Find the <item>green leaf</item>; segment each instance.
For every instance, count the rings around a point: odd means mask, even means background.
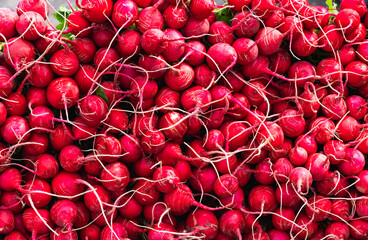
[[[233,18],[232,10],[231,12],[230,8],[225,7],[223,8],[215,9],[215,13],[217,18],[217,21],[222,21],[230,25]]]
[[[5,42],[0,42],[0,51],[2,51],[5,44]]]
[[[106,103],[108,103],[108,99],[106,94],[103,88],[99,87],[98,87],[95,93],[95,95],[99,96],[100,97],[105,100]]]
[[[67,26],[67,21],[66,21],[68,17],[72,12],[72,10],[67,8],[63,5],[62,6],[61,5],[56,13],[54,13],[55,20],[56,19],[59,23],[60,24],[56,26],[56,29],[61,30],[65,30],[65,29]]]
[[[328,6],[329,12],[336,14],[338,13],[337,9],[338,7],[337,3],[333,0],[326,0],[326,5]]]

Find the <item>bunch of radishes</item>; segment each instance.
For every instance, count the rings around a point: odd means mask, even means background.
[[[365,158],[368,153],[368,43],[365,39],[368,20],[367,8],[363,0],[343,0],[338,10],[309,5],[307,0],[233,0],[222,6],[216,6],[213,0],[76,0],[76,7],[57,11],[47,0],[20,0],[17,11],[0,8],[0,177],[0,238],[5,240],[42,239],[62,240],[163,239],[244,239],[251,240],[322,239],[335,240],[368,239],[368,172],[365,168]],[[61,23],[58,27],[50,25],[49,8]]]

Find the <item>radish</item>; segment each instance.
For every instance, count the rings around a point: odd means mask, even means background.
[[[327,235],[336,237],[338,239],[347,239],[350,235],[350,231],[349,227],[346,223],[340,222],[335,222],[328,225],[325,230],[325,234]]]
[[[259,31],[260,27],[260,23],[259,19],[258,19],[249,12],[245,11],[236,14],[232,22],[232,27],[235,27],[234,32],[235,35],[240,38],[245,37],[249,38],[253,36]]]
[[[149,180],[151,179],[141,179],[143,180],[139,180],[134,184],[133,191],[134,189],[134,194],[133,196],[138,203],[142,205],[152,205],[156,203],[160,197],[160,193],[155,187],[155,183],[151,181]],[[154,168],[152,172],[155,170]],[[150,177],[152,174],[151,172]]]
[[[218,177],[217,176],[216,171],[213,167],[209,166],[207,166],[200,169],[198,168],[193,171],[193,175],[191,179],[190,180],[190,184],[192,188],[198,191],[202,191],[206,193],[214,192],[213,191],[214,184]]]
[[[213,70],[217,72],[225,72],[227,71],[234,66],[237,60],[237,54],[234,48],[230,45],[226,43],[217,43],[209,48],[207,54],[208,54],[206,60],[209,67]]]
[[[309,206],[305,209],[305,212],[308,216],[309,217],[315,221],[322,221],[328,218],[332,208],[332,201],[327,198],[321,195],[317,195],[309,198],[308,199]]]
[[[16,70],[20,70],[26,64],[27,64],[35,59],[35,49],[33,45],[29,42],[20,38],[12,38],[8,40],[3,49],[5,61]]]
[[[200,228],[204,228],[200,230],[199,230],[197,234],[196,235],[200,236],[202,235],[206,237],[206,239],[210,240],[211,239],[215,239],[216,236],[218,232],[218,220],[215,215],[215,214],[209,211],[201,209],[198,209],[198,210],[189,214],[186,220],[185,224],[188,231],[195,231],[193,230]]]
[[[120,56],[126,58],[132,55],[141,51],[141,43],[140,45],[141,38],[141,34],[136,31],[132,29],[129,29],[124,31],[121,35],[117,44],[116,49],[119,52]]]
[[[43,18],[39,13],[32,11],[27,11],[22,14],[17,21],[16,25],[16,29],[19,35],[23,36],[24,39],[30,41],[36,40],[40,38],[46,31],[46,23],[45,23]]]
[[[213,0],[194,0],[193,2],[192,0],[189,6],[190,12],[192,13],[193,17],[199,20],[202,20],[208,18],[211,14],[215,7],[215,4]]]
[[[178,29],[183,28],[186,24],[188,20],[189,17],[185,7],[180,5],[178,6],[172,5],[168,5],[170,6],[166,7],[163,13],[164,22],[167,27],[169,28]]]
[[[209,35],[208,39],[211,45],[213,45],[217,43],[226,43],[231,45],[233,43],[234,39],[234,35],[233,35],[231,27],[226,23],[221,21],[216,21],[210,25]]]
[[[58,162],[52,155],[48,154],[41,154],[36,158],[35,165],[35,170],[37,173],[37,175],[39,178],[46,179],[52,178],[58,173],[59,169],[59,164]]]
[[[136,3],[132,0],[120,0],[114,4],[113,9],[112,15],[111,17],[114,24],[118,27],[129,28],[136,20],[138,16],[138,7]]]
[[[229,210],[224,213],[221,216],[219,220],[219,228],[222,233],[227,236],[232,238],[237,237],[242,240],[242,235],[241,237],[242,232],[244,232],[246,226],[243,214],[239,211],[235,210]]]
[[[67,25],[69,29],[70,32],[79,37],[87,37],[91,35],[92,29],[89,29],[91,25],[90,21],[89,21],[83,16],[82,11],[78,10],[77,11],[73,11],[68,17]]]
[[[167,207],[162,203],[157,203],[153,205],[148,205],[144,206],[143,214],[146,219],[152,223],[156,223],[162,220],[163,222],[168,224],[175,225],[176,221],[175,217],[171,216],[171,214],[166,214],[168,215],[163,216],[167,211]]]
[[[48,85],[47,92],[47,99],[52,106],[58,109],[62,109],[69,108],[76,104],[79,97],[79,89],[76,82],[72,79],[68,77],[62,77],[60,78],[55,79]]]
[[[349,222],[351,226],[350,227],[350,232],[351,236],[355,238],[356,239],[362,239],[366,238],[368,234],[367,229],[368,225],[366,221],[357,219],[359,220],[353,220]]]
[[[46,89],[42,88],[29,87],[26,97],[28,104],[31,106],[37,107],[38,106],[45,106],[49,105],[46,95]]]
[[[2,222],[1,220],[0,234],[7,234],[13,231],[14,227],[15,227],[14,214],[9,210],[0,210],[0,216],[2,220]]]
[[[0,130],[1,135],[2,137],[7,143],[12,144],[16,144],[21,142],[25,142],[29,139],[30,135],[29,136],[28,132],[30,128],[28,121],[22,117],[18,116],[12,116],[7,118],[5,122],[2,126]]]
[[[100,239],[101,229],[100,227],[95,224],[92,223],[81,230],[80,234],[80,238],[83,239],[98,240]]]
[[[77,57],[80,63],[88,63],[92,61],[94,56],[96,52],[96,46],[92,39],[87,37],[81,38],[83,37],[78,37],[71,41],[70,44],[70,48]],[[81,69],[77,70],[80,71],[80,70]]]
[[[305,30],[304,29],[303,34],[292,39],[291,48],[292,50],[297,56],[304,57],[308,56],[315,52],[317,48],[318,43],[319,39],[317,34],[313,31],[309,30]]]
[[[79,195],[83,192],[85,188],[82,184],[78,183],[78,180],[81,179],[80,175],[76,173],[70,173],[63,171],[61,171],[52,179],[51,183],[52,191],[55,194],[60,195],[60,198],[68,198],[74,201],[79,199],[80,197]]]
[[[120,203],[121,201],[121,207],[119,207],[119,212],[122,216],[127,218],[129,219],[133,219],[137,217],[142,213],[143,207],[142,205],[137,202],[134,197],[131,197],[131,195],[128,195],[121,197]],[[145,217],[149,220],[151,220],[147,218],[148,217]]]
[[[361,18],[358,12],[353,9],[345,8],[346,9],[341,9],[335,18],[335,24],[339,27],[346,33],[350,33],[354,31],[358,26],[360,22],[360,18]]]
[[[193,17],[189,17],[189,18],[186,24],[182,29],[182,32],[185,37],[195,37],[193,38],[198,39],[200,38],[196,36],[200,36],[209,33],[210,25],[209,21],[207,19],[199,20]]]
[[[344,161],[346,153],[347,147],[343,142],[335,140],[331,140],[327,142],[326,142],[323,147],[324,153],[328,158],[329,159],[331,164],[336,165],[343,161]]]
[[[248,38],[240,38],[236,40],[235,41],[232,46],[235,50],[237,53],[237,58],[238,56],[237,63],[244,65],[253,62],[258,56],[258,48],[254,41]]]
[[[137,28],[142,34],[146,31],[150,29],[160,29],[160,31],[163,27],[164,22],[163,17],[161,13],[157,8],[156,6],[151,6],[153,7],[147,7],[143,9],[143,10],[139,12],[137,20]]]
[[[345,157],[345,161],[342,161],[338,166],[339,171],[343,174],[347,176],[350,176],[359,174],[363,169],[365,165],[365,158],[363,154],[359,150],[352,148],[347,148]]]
[[[45,20],[49,13],[49,8],[46,0],[30,0],[32,1],[26,0],[20,0],[17,6],[17,11],[18,15],[22,15],[24,12],[33,11],[39,13]]]
[[[274,227],[279,230],[284,231],[291,229],[294,220],[296,216],[294,210],[290,208],[286,207],[281,207],[283,208],[279,208],[276,210],[274,215],[272,215],[272,222]]]
[[[283,36],[281,32],[274,28],[266,27],[260,30],[255,37],[255,42],[256,42],[260,52],[263,55],[270,55],[276,52],[280,46],[282,41]]]
[[[7,39],[13,38],[16,34],[16,23],[18,20],[18,15],[12,9],[8,8],[0,8],[0,17],[2,24],[1,23],[0,34],[1,34]],[[0,40],[5,41],[2,36]]]
[[[53,204],[50,210],[50,212],[51,218],[54,223],[60,227],[67,227],[68,229],[69,235],[71,239],[72,237],[72,230],[71,228],[74,222],[76,221],[78,212],[77,210],[77,206],[72,201],[68,200],[60,200]]]
[[[73,52],[68,49],[61,49],[53,54],[51,57],[50,61],[52,64],[51,63],[51,68],[56,74],[64,77],[68,77],[74,75],[78,70],[79,66],[79,62],[77,57]]]
[[[112,12],[113,8],[113,4],[112,0],[101,1],[95,0],[91,1],[83,0],[78,1],[78,0],[76,2],[76,4],[80,10],[81,8],[83,16],[87,18],[90,22],[97,23],[102,23],[106,21],[110,16]]]
[[[27,109],[27,102],[26,98],[22,94],[15,92],[16,93],[11,93],[7,98],[8,101],[5,101],[4,104],[6,108],[8,116],[20,116],[25,114]]]
[[[248,199],[248,203],[249,207],[252,211],[263,212],[261,211],[271,212],[275,210],[276,210],[277,206],[275,190],[273,187],[266,185],[260,185],[253,187],[249,194]]]
[[[368,81],[368,78],[367,78],[365,73],[368,71],[368,65],[360,61],[351,61],[345,68],[346,74],[345,76],[349,84],[350,85],[354,87],[361,87],[365,85]]]
[[[110,225],[112,226],[106,226],[102,229],[101,234],[101,239],[112,240],[118,238],[116,237],[123,239],[128,237],[128,234],[126,230],[123,226],[123,225],[117,222],[114,222]]]
[[[93,29],[92,32],[92,38],[94,43],[99,47],[109,47],[110,43],[115,43],[114,38],[114,37],[116,33],[110,23],[103,23],[101,24],[96,24]]]
[[[290,173],[289,174],[289,178],[292,185],[296,190],[299,194],[300,193],[308,192],[308,191],[312,184],[313,178],[313,177],[309,170],[305,168],[301,167],[297,167],[293,169],[292,169]]]
[[[29,209],[24,210],[22,214],[23,222],[25,227],[28,231],[32,233],[32,238],[35,239],[37,235],[41,235],[49,233],[53,226],[53,224],[49,211],[45,209],[37,209],[37,211],[31,208],[27,208]]]
[[[307,161],[305,164],[305,168],[308,169],[312,176],[314,181],[320,181],[324,179],[327,175],[330,167],[330,162],[327,157],[327,156],[321,153],[315,153],[309,156]]]
[[[189,65],[185,63],[182,63],[176,67],[169,69],[166,73],[164,77],[166,85],[172,90],[175,91],[181,91],[186,89],[193,83],[195,75],[193,68]]]
[[[166,43],[165,44],[165,48],[163,52],[162,51],[162,55],[166,61],[170,62],[174,62],[180,59],[180,57],[184,55],[185,49],[185,42],[181,33],[178,31],[174,29],[166,29],[162,32],[164,33],[163,39],[168,42]]]
[[[100,176],[102,181],[102,185],[107,189],[111,191],[120,191],[124,190],[127,186],[129,182],[130,178],[130,174],[127,167],[122,163],[118,162],[114,162],[107,165],[105,167],[102,171]]]
[[[5,192],[7,191],[3,192],[0,198],[0,203],[5,207],[9,207],[9,210],[14,214],[18,214],[22,212],[22,207],[23,209],[22,203],[18,200],[21,198],[21,194],[17,191]]]

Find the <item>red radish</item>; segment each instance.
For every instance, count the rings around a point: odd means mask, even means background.
[[[8,40],[8,42],[4,46],[3,52],[6,63],[13,67],[14,67],[15,70],[19,70],[26,64],[34,60],[36,56],[35,53],[35,49],[32,43],[29,42],[20,38],[12,38]]]
[[[77,200],[81,197],[79,196],[75,196],[80,194],[84,191],[85,187],[77,181],[81,179],[81,178],[79,174],[75,173],[70,173],[62,171],[61,171],[53,178],[51,183],[52,191],[55,194],[60,195],[60,199],[62,196],[69,197],[74,197],[69,199],[73,200]]]
[[[321,153],[316,153],[309,156],[307,161],[305,165],[305,168],[309,170],[312,175],[314,181],[320,181],[324,179],[327,175],[330,167],[330,162],[327,157],[327,156]]]
[[[340,61],[343,66],[345,66],[356,59],[356,54],[355,49],[351,46],[347,45],[343,45],[336,53],[339,61]],[[335,57],[333,52],[332,54],[331,52],[331,57]],[[359,46],[364,46],[365,44],[363,43]],[[359,52],[359,48],[358,46],[357,52]]]
[[[53,54],[51,57],[50,61],[51,65],[51,69],[58,75],[65,77],[68,77],[74,75],[78,70],[79,66],[79,62],[77,57],[73,52],[68,49],[61,49]]]
[[[37,211],[31,208],[27,208],[29,209],[24,210],[22,214],[23,222],[25,227],[28,231],[32,233],[33,238],[35,239],[38,234],[40,235],[49,233],[51,227],[52,229],[53,225],[49,211],[45,209],[37,209]]]
[[[149,179],[143,179],[135,182],[133,189],[134,191],[134,197],[137,202],[142,205],[152,205],[156,203],[160,197],[160,193],[155,187],[155,183],[153,182]],[[150,176],[152,175],[151,173]]]
[[[34,108],[30,114],[29,117],[28,121],[31,128],[35,128],[39,127],[40,128],[53,129],[54,127],[54,115],[53,113],[48,107],[44,106],[38,106]]]
[[[72,224],[76,221],[78,214],[77,206],[72,201],[68,200],[60,200],[55,203],[51,206],[50,213],[52,221],[57,225],[61,227],[65,227],[66,226],[68,228],[69,234],[72,234],[71,229]]]
[[[4,240],[27,240],[27,239],[21,232],[14,230],[13,231],[9,233],[9,234],[5,236]]]
[[[184,27],[188,20],[188,14],[185,7],[180,5],[178,5],[180,6],[170,5],[164,10],[163,15],[163,16],[165,24],[168,28],[179,29],[183,27]]]
[[[143,9],[143,10],[139,12],[137,22],[137,28],[142,34],[146,31],[150,29],[160,29],[160,31],[163,27],[164,22],[163,17],[160,11],[154,6],[150,7],[147,7]]]
[[[35,163],[35,170],[37,173],[38,178],[47,179],[54,177],[58,172],[59,168],[59,164],[55,158],[52,155],[48,154],[42,154],[37,157]]]
[[[127,218],[129,219],[133,219],[137,217],[142,213],[143,207],[136,201],[134,197],[131,197],[131,195],[128,195],[121,197],[121,204],[119,204],[123,207],[119,207],[119,212],[122,216]]]
[[[232,44],[234,40],[234,38],[231,27],[226,23],[221,21],[216,21],[210,25],[210,29],[209,31],[210,37],[209,35],[208,39],[211,45],[213,45],[217,43],[223,43]]]
[[[290,184],[283,183],[279,186],[281,187],[276,188],[275,196],[278,203],[280,203],[280,205],[287,207],[293,207],[298,206],[298,205],[301,201],[300,197],[298,195],[294,189]]]
[[[213,190],[214,184],[218,177],[216,172],[214,168],[211,166],[207,166],[200,169],[198,168],[193,171],[193,176],[190,182],[191,187],[196,190],[198,191],[202,191],[208,193],[213,192]]]
[[[8,69],[2,66],[0,66],[0,74],[1,72],[0,79],[0,96],[3,97],[4,97],[10,94],[11,93],[13,88],[14,82],[15,81],[11,80],[12,74]]]
[[[73,12],[68,16],[68,18],[67,25],[70,30],[70,32],[79,37],[85,37],[90,36],[90,35],[92,31],[91,29],[88,29],[91,25],[90,21],[89,21],[83,16],[82,11],[78,10]]]
[[[367,31],[363,23],[359,23],[358,27],[352,32],[346,35],[347,42],[355,43],[357,42],[361,42],[365,40],[365,36]]]
[[[293,169],[292,169],[290,173],[289,174],[289,178],[292,185],[295,188],[298,193],[301,193],[308,192],[308,191],[312,184],[313,179],[312,175],[308,169],[301,167],[297,167]]]
[[[160,55],[156,57],[153,57],[149,55],[142,55],[139,60],[138,65],[144,69],[148,72],[151,79],[156,79],[164,75],[166,66],[164,58]]]
[[[349,183],[347,178],[343,177],[340,177],[338,173],[336,172],[330,172],[327,176],[326,178],[321,181],[316,182],[315,186],[318,193],[323,194],[329,196],[344,196],[347,194],[347,190],[343,190],[348,187]]]
[[[355,238],[356,239],[363,239],[367,237],[368,235],[367,228],[368,230],[368,224],[366,221],[357,219],[359,220],[353,220],[349,222],[351,226],[350,227],[350,232],[351,236]]]
[[[175,168],[179,174],[179,177],[181,182],[185,182],[191,177],[192,173],[190,164],[187,161],[181,160],[176,163]]]
[[[12,9],[8,8],[0,8],[0,19],[2,23],[1,25],[0,32],[6,39],[9,39],[15,36],[17,32],[16,31],[16,23],[18,19],[18,15]],[[6,40],[2,38],[4,37],[1,37],[1,41],[5,41]]]
[[[128,29],[123,32],[120,37],[118,43],[115,49],[119,52],[120,56],[126,58],[140,52],[141,50],[141,42],[140,44],[141,38],[141,34],[136,31],[132,29]]]
[[[360,120],[366,115],[368,110],[366,106],[366,101],[361,97],[357,95],[350,95],[346,100],[347,110],[349,111],[348,115],[349,115],[356,119],[356,120]]]
[[[44,19],[48,16],[49,12],[49,8],[46,0],[20,0],[17,6],[17,12],[19,16],[25,12],[32,11],[34,11],[40,14]]]
[[[172,90],[171,89],[167,87],[162,87],[164,88],[161,88],[155,97],[155,104],[159,107],[159,111],[163,113],[167,113],[171,108],[179,108],[180,106],[180,96],[179,92]]]
[[[343,43],[343,35],[335,25],[326,25],[318,35],[319,39],[318,43],[324,47],[320,48],[324,50],[324,51],[331,52],[335,51],[341,47]]]
[[[115,69],[116,69],[115,63],[119,61],[120,57],[118,51],[113,48],[100,48],[96,53],[94,57],[94,64],[99,71],[111,71]]]
[[[75,81],[72,79],[68,77],[62,77],[60,78],[55,79],[48,85],[47,92],[47,98],[50,104],[54,107],[58,109],[63,109],[71,107],[76,104],[77,101],[79,97],[79,89]]]
[[[272,221],[273,225],[276,229],[284,231],[288,230],[292,227],[293,223],[292,223],[294,220],[296,215],[293,209],[286,207],[281,207],[283,208],[279,208],[276,210],[274,215],[272,215]]]
[[[176,67],[169,69],[166,73],[164,78],[165,80],[166,85],[171,89],[175,91],[181,91],[186,89],[193,83],[195,74],[193,68],[189,65],[185,63],[182,63]]]
[[[84,201],[85,205],[90,211],[97,212],[101,211],[101,209],[105,209],[104,203],[110,204],[109,203],[111,202],[111,198],[109,193],[103,186],[99,185],[94,185],[92,190],[91,192],[88,192],[84,194]]]
[[[292,39],[292,42],[291,47],[293,52],[298,56],[303,57],[311,55],[317,49],[318,41],[318,34],[311,30],[305,30],[304,29],[303,34]]]
[[[346,176],[350,176],[359,174],[363,169],[365,165],[365,158],[363,154],[359,150],[352,148],[348,148],[346,151],[345,159],[346,160],[341,162],[338,166],[339,171]]]
[[[166,193],[173,191],[176,187],[180,180],[178,176],[179,175],[176,170],[172,167],[166,166],[162,166],[164,167],[159,168],[154,172],[153,176],[153,180],[156,181],[155,188],[161,192]]]
[[[28,121],[22,117],[18,116],[12,116],[7,118],[4,124],[2,125],[1,130],[1,135],[4,140],[8,143],[11,144],[15,144],[19,142],[24,142],[28,140],[30,136],[27,132],[31,129],[30,128]]]
[[[81,117],[88,126],[92,127],[96,127],[100,126],[102,121],[105,119],[108,112],[108,107],[106,103],[101,97],[94,95],[87,97],[80,102],[80,115]]]
[[[318,117],[311,122],[309,128],[310,132],[314,135],[315,141],[319,144],[323,144],[327,142],[332,139],[334,131],[335,131],[335,125],[333,121],[325,117]],[[342,105],[343,106],[342,108],[346,106]]]
[[[7,234],[13,231],[13,230],[15,226],[14,214],[9,210],[0,210],[0,217],[2,221],[1,220],[0,234]]]
[[[102,231],[101,234],[101,239],[112,240],[118,238],[116,237],[123,239],[128,237],[128,234],[126,230],[123,225],[117,222],[114,222],[110,225],[112,226],[105,226]]]
[[[24,150],[24,154],[27,154],[31,156],[36,156],[45,153],[48,148],[49,144],[48,136],[44,133],[37,133],[33,132],[35,133],[31,133],[29,138],[28,140],[31,144],[25,146],[23,152]]]
[[[136,3],[132,0],[120,0],[114,4],[112,15],[111,17],[114,24],[118,27],[129,28],[136,20],[138,16],[138,7]]]
[[[221,216],[219,220],[219,228],[222,233],[229,237],[233,238],[237,237],[240,239],[242,239],[241,235],[244,231],[246,227],[246,225],[243,214],[239,211],[235,210],[229,210],[224,213]]]
[[[336,129],[336,132],[341,140],[345,141],[345,142],[354,140],[355,139],[359,136],[361,127],[357,120],[354,118],[350,116],[346,116],[342,118],[339,124]]]
[[[9,192],[10,191],[4,191],[1,196],[0,198],[0,202],[2,206],[7,207],[9,207],[9,209],[12,213],[17,214],[21,213],[23,208],[22,203],[18,200],[21,198],[21,194],[17,191],[13,191]]]
[[[174,234],[176,231],[176,229],[171,224],[167,224],[167,223],[162,222],[159,224],[155,224],[150,230],[147,235],[147,238],[150,239],[154,240],[163,239],[172,239],[174,238]]]
[[[107,162],[114,162],[118,160],[121,157],[122,153],[122,148],[120,143],[118,139],[111,135],[108,135],[104,136],[98,136],[95,141],[94,145],[97,153],[98,158],[102,161]]]
[[[140,43],[144,51],[150,54],[156,55],[160,55],[165,49],[165,43],[163,38],[164,34],[160,29],[150,29],[146,31],[142,34],[142,35]]]
[[[296,110],[288,109],[290,110],[285,110],[279,117],[280,119],[279,124],[281,128],[282,128],[285,135],[289,137],[296,137],[300,135],[304,132],[305,126],[305,121],[303,117],[299,115],[299,114]]]
[[[243,11],[235,15],[235,16],[232,22],[232,27],[235,27],[234,32],[234,34],[238,37],[245,37],[249,38],[256,34],[259,31],[260,27],[260,23],[259,19],[258,19],[249,12],[245,11]]]
[[[205,59],[206,48],[205,47],[201,42],[197,41],[191,41],[186,43],[186,46],[185,50],[184,55],[185,57],[186,55],[185,62],[191,65],[192,66],[197,66],[203,63]]]
[[[101,174],[102,185],[107,189],[114,192],[115,191],[120,191],[124,190],[127,186],[129,182],[130,178],[130,174],[127,167],[122,163],[118,162],[114,162],[107,165],[105,167],[102,171]]]
[[[331,210],[332,208],[332,203],[329,199],[322,195],[318,195],[308,198],[308,202],[309,204],[307,208],[305,208],[305,212],[308,216],[310,218],[314,220],[315,221],[322,221],[328,218]]]
[[[162,55],[165,59],[166,61],[170,62],[174,62],[180,59],[180,57],[184,55],[185,49],[185,42],[181,33],[178,31],[174,29],[166,29],[163,31],[164,33],[163,39],[168,42],[165,45],[165,49],[162,53]]]
[[[265,27],[260,30],[255,37],[255,42],[256,42],[260,52],[263,55],[270,55],[276,52],[280,46],[281,44],[283,35],[276,29],[268,27]]]
[[[233,6],[234,11],[240,12],[242,11],[244,7],[249,7],[249,6],[251,2],[251,0],[231,0],[227,2],[229,3],[228,4],[232,6]]]
[[[215,4],[213,0],[195,0],[191,2],[189,7],[190,11],[195,18],[199,20],[202,20],[208,18],[211,14],[215,7]]]
[[[35,87],[42,88],[46,87],[54,78],[54,74],[51,69],[49,65],[43,64],[35,64],[30,70],[28,81],[31,85]]]
[[[190,17],[187,22],[185,26],[182,28],[182,32],[185,37],[194,37],[203,35],[209,33],[210,25],[209,21],[207,19],[199,20],[193,17]],[[198,37],[194,39],[199,39]]]
[[[270,212],[274,211],[277,207],[277,204],[275,195],[275,190],[273,187],[266,185],[259,185],[254,187],[253,187],[249,194],[248,198],[248,202],[249,208],[253,211],[261,212],[264,211]]]
[[[16,29],[19,35],[22,35],[25,40],[27,40],[31,41],[39,39],[45,33],[46,29],[46,24],[43,18],[39,13],[32,11],[27,11],[22,14],[17,21],[16,25]]]
[[[230,45],[226,43],[218,43],[216,44],[211,46],[208,50],[207,54],[208,54],[206,59],[207,63],[211,69],[217,72],[225,72],[229,70],[230,68],[234,66],[237,60],[237,54],[234,48]]]
[[[188,127],[188,120],[184,119],[184,115],[180,113],[176,112],[168,112],[160,118],[159,123],[159,127],[167,139],[169,139],[173,140],[182,138],[186,134]]]
[[[42,88],[40,88],[30,87],[26,95],[26,98],[29,105],[34,107],[41,106],[45,106],[49,105],[46,95],[46,89]]]
[[[239,38],[233,43],[232,47],[236,50],[238,59],[237,63],[244,65],[250,63],[256,59],[258,55],[258,48],[254,41],[248,38]]]
[[[84,156],[83,152],[82,151],[78,146],[72,145],[68,145],[61,149],[58,159],[61,166],[64,170],[71,173],[76,172],[82,167],[83,163],[81,160]]]
[[[366,74],[368,71],[368,65],[360,61],[352,61],[345,67],[346,75],[345,74],[346,79],[348,82],[348,84],[354,87],[361,87],[365,85],[368,81],[367,75]]]
[[[58,125],[60,126],[55,127],[55,129],[51,132],[49,137],[50,139],[50,143],[53,149],[57,150],[61,150],[64,146],[70,145],[73,141],[73,140],[70,135],[71,130],[67,126],[63,125]]]
[[[239,184],[237,178],[229,174],[225,174],[221,176],[214,182],[213,189],[216,195],[221,198],[229,197],[234,194],[237,190],[239,186]]]
[[[164,147],[165,141],[165,137],[163,133],[157,130],[153,130],[151,131],[147,131],[143,137],[142,136],[141,143],[142,148],[146,154],[154,154],[160,152]]]
[[[70,42],[70,48],[77,57],[80,63],[84,63],[85,64],[91,62],[96,52],[96,46],[92,39],[87,37],[83,38],[82,37],[78,37],[76,38]],[[80,71],[80,70],[81,69],[77,70]]]
[[[317,232],[318,228],[318,223],[309,218],[305,213],[301,213],[297,218],[295,222],[296,223],[291,230],[293,234],[298,236],[298,237],[303,239],[308,238],[312,236]]]
[[[198,231],[197,235],[201,236],[201,235],[205,236],[205,238],[209,240],[211,239],[215,239],[216,236],[218,232],[218,220],[215,215],[211,212],[206,210],[200,209],[198,209],[198,210],[189,214],[186,220],[185,224],[188,231],[193,231],[196,229],[201,229]]]
[[[100,239],[101,229],[100,227],[95,224],[92,223],[81,230],[80,234],[80,238],[83,239],[98,240]]]
[[[283,231],[275,230],[276,229],[272,229],[268,231],[269,239],[272,240],[288,240],[290,238],[289,234]]]
[[[264,143],[266,144],[265,147],[266,150],[270,150],[280,148],[284,140],[284,134],[282,129],[277,123],[267,122],[266,121],[265,126],[262,126],[259,132],[256,136],[256,140],[259,144]]]
[[[255,180],[261,184],[264,185],[269,185],[273,183],[274,183],[275,179],[276,173],[273,173],[272,164],[270,160],[266,159],[258,163],[254,169],[255,174],[254,175]]]
[[[331,140],[326,143],[325,142],[324,149],[323,147],[324,153],[328,158],[330,160],[331,164],[336,165],[344,161],[346,153],[347,147],[343,142],[335,140]]]
[[[110,23],[101,23],[103,24],[99,24],[95,25],[92,31],[92,38],[94,43],[99,47],[109,47],[110,43],[115,43],[114,40],[115,32],[113,28]]]
[[[333,236],[337,238],[338,239],[347,239],[350,235],[350,231],[349,227],[346,223],[340,222],[333,222],[326,227],[325,232],[326,235]]]
[[[341,11],[339,11],[335,18],[335,23],[338,27],[342,28],[343,32],[348,33],[353,32],[358,26],[360,22],[360,18],[361,18],[358,12],[352,9],[344,8],[346,9],[341,9]]]
[[[319,6],[314,6],[310,5],[307,7],[302,9],[302,16],[303,16],[307,19],[303,19],[303,24],[307,29],[311,30],[319,27],[323,27],[328,24],[329,20],[329,16],[330,16],[328,11],[325,7]]]
[[[92,1],[82,0],[79,1],[77,0],[76,4],[82,11],[83,16],[87,18],[90,22],[97,23],[102,23],[106,21],[110,16],[112,12],[113,7],[113,3],[112,0],[107,0],[102,2],[97,0]]]
[[[278,182],[287,182],[288,180],[287,176],[288,176],[290,172],[294,167],[292,163],[286,158],[280,158],[274,163],[273,167],[273,171]]]
[[[97,82],[98,80],[96,77],[97,72],[96,68],[91,65],[81,65],[80,67],[74,76],[74,79],[77,84],[81,93],[86,93],[88,92],[95,81]]]
[[[4,104],[7,110],[7,114],[10,116],[20,116],[25,114],[27,109],[27,101],[25,97],[20,93],[14,92],[16,93],[12,93],[7,97],[7,101],[4,101]]]

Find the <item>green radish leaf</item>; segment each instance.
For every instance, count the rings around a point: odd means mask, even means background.
[[[56,30],[57,29],[62,31],[66,29],[67,25],[67,19],[72,12],[72,10],[67,8],[63,5],[62,6],[61,5],[56,13],[54,13],[55,20],[56,19],[59,23],[60,24],[56,26]]]
[[[232,11],[231,12],[230,8],[224,7],[226,8],[218,8],[214,11],[216,15],[217,19],[217,21],[222,21],[230,25],[233,18],[234,17]]]
[[[95,93],[95,95],[99,96],[100,97],[105,100],[106,103],[108,103],[108,99],[106,94],[103,88],[99,87],[98,87]]]
[[[337,9],[338,7],[337,3],[333,0],[326,0],[326,4],[330,13],[338,14],[336,13],[338,13]]]
[[[0,52],[4,51],[3,50],[3,48],[5,44],[5,42],[0,42]]]

